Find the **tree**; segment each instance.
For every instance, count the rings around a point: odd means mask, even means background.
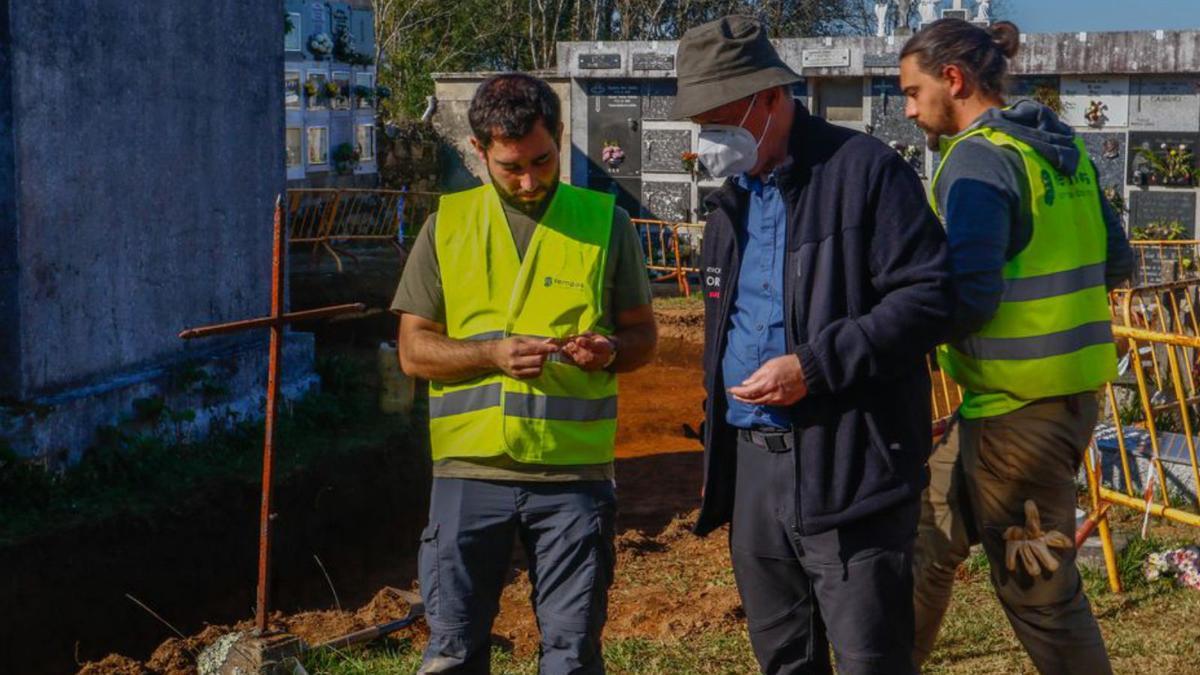
[[[542,70],[555,68],[556,45],[560,41],[646,40],[676,40],[691,27],[730,14],[748,14],[763,20],[773,38],[871,33],[875,21],[866,0],[374,0],[380,83],[390,86],[397,96],[380,107],[386,117],[418,116],[425,107],[425,97],[433,92],[432,73],[462,71]]]

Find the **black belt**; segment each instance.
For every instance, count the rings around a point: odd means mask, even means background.
[[[771,451],[776,452],[793,449],[795,442],[793,432],[789,430],[769,431],[750,429],[738,429],[738,439]]]

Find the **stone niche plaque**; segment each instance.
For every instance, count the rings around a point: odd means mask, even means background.
[[[821,49],[806,49],[802,51],[801,66],[805,68],[846,67],[850,65],[850,48],[823,48]]]
[[[1166,131],[1200,131],[1200,79],[1194,78],[1135,78],[1131,84],[1132,99],[1130,103],[1129,124],[1132,129]]]
[[[866,68],[893,68],[899,66],[899,53],[863,53],[863,66]]]
[[[1182,146],[1192,153],[1192,164],[1194,173],[1197,166],[1196,152],[1200,143],[1200,133],[1171,132],[1130,132],[1129,137],[1129,146],[1127,150],[1127,180],[1130,184],[1142,186],[1136,175],[1139,170],[1149,176],[1144,185],[1182,188],[1186,189],[1194,187],[1194,183],[1190,185],[1173,184],[1155,171],[1151,162],[1146,159],[1139,149],[1145,149],[1160,155]]]
[[[618,53],[591,53],[589,54],[579,54],[578,59],[578,67],[581,69],[619,69],[621,66],[621,55]]]
[[[642,187],[642,202],[643,212],[647,218],[669,221],[691,221],[691,182],[644,181]]]
[[[899,86],[898,78],[884,77],[874,77],[871,86],[871,105],[870,122],[872,129],[872,134],[890,145],[894,142],[909,146],[914,146],[923,152],[925,135],[913,122],[904,116],[905,98]]]
[[[687,129],[646,129],[642,135],[643,152],[642,159],[642,172],[671,173],[686,173],[682,161],[681,155],[691,149],[691,131]]]
[[[667,54],[652,52],[640,52],[632,54],[631,58],[632,68],[635,70],[673,70],[675,67],[675,58],[673,54]]]
[[[1123,189],[1125,183],[1126,151],[1126,138],[1124,133],[1114,132],[1085,132],[1080,134],[1096,169],[1098,182],[1103,189],[1115,186],[1119,189]]]
[[[1196,195],[1195,191],[1155,191],[1133,190],[1130,196],[1129,227],[1145,227],[1155,223],[1163,225],[1177,221],[1184,226],[1188,239],[1195,236]]]
[[[1025,99],[1036,99],[1046,95],[1055,94],[1060,94],[1060,84],[1059,77],[1055,75],[1035,75],[1033,76],[1020,76],[1013,79],[1007,97],[1009,104]]]
[[[1063,77],[1061,81],[1061,99],[1064,110],[1062,117],[1067,124],[1076,127],[1104,128],[1109,127],[1123,127],[1128,125],[1129,107],[1129,89],[1130,85],[1128,77]],[[1088,119],[1089,110],[1093,112],[1092,119]]]
[[[669,119],[671,109],[674,103],[676,91],[676,84],[674,80],[666,81],[648,81],[643,84],[642,109],[642,119],[647,120],[665,120]]]

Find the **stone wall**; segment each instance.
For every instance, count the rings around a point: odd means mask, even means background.
[[[186,344],[176,336],[184,327],[263,315],[269,308],[271,227],[274,198],[285,187],[282,106],[283,26],[278,2],[164,0],[82,3],[71,0],[39,0],[35,2],[0,2],[0,290],[0,397],[21,402],[86,401],[153,378],[172,364],[231,350],[261,353],[259,336],[241,336]],[[60,441],[75,450],[95,429],[80,428]]]

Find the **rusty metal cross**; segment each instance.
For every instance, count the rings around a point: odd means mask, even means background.
[[[362,303],[343,304],[295,312],[284,312],[284,282],[286,250],[283,201],[282,196],[276,199],[274,215],[271,312],[268,316],[186,329],[179,333],[180,338],[191,339],[264,328],[270,328],[269,355],[263,453],[262,491],[260,515],[258,577],[257,586],[255,626],[259,635],[266,634],[269,605],[269,589],[271,565],[271,539],[272,493],[277,407],[279,395],[283,328],[290,323],[364,311],[367,307]]]

